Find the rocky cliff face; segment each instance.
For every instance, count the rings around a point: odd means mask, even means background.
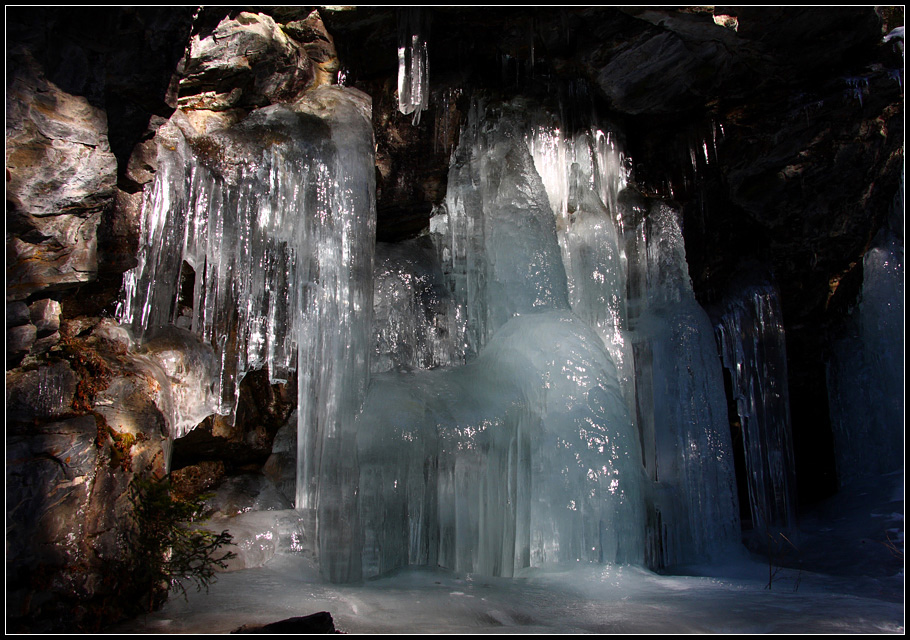
[[[392,241],[413,237],[427,227],[431,210],[444,197],[449,160],[473,94],[532,96],[580,120],[593,108],[621,124],[641,195],[675,199],[682,206],[690,271],[700,302],[709,307],[722,299],[729,283],[746,269],[771,274],[781,291],[788,343],[791,406],[800,485],[806,500],[817,498],[835,486],[824,372],[827,330],[853,302],[862,279],[861,260],[903,184],[903,49],[891,30],[904,24],[902,9],[844,8],[427,8],[422,13],[430,63],[429,108],[418,118],[400,113],[396,96],[398,15],[392,7],[323,10],[296,8],[10,8],[7,13],[7,417],[8,617],[33,630],[38,619],[55,629],[64,618],[90,629],[101,625],[125,584],[104,569],[121,551],[130,508],[126,493],[131,478],[165,475],[170,449],[167,409],[160,392],[174,376],[149,352],[140,353],[111,320],[123,273],[136,263],[143,187],[156,175],[156,132],[176,111],[183,136],[203,149],[224,129],[260,107],[294,100],[314,87],[341,81],[372,96],[377,165],[378,239]],[[287,391],[250,378],[237,426],[210,420],[190,441],[174,443],[174,459],[187,467],[216,460],[236,470],[262,464],[292,404]]]

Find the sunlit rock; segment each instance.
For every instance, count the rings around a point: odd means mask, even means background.
[[[108,144],[106,114],[82,97],[68,94],[46,79],[36,62],[26,53],[16,51],[7,96],[7,199],[10,206],[8,225],[17,230],[18,237],[7,239],[7,298],[21,299],[38,290],[61,287],[93,280],[97,272],[96,230],[102,210],[113,198],[116,175],[116,160]]]
[[[179,104],[182,108],[223,110],[238,106],[248,108],[260,107],[277,102],[287,102],[297,97],[313,81],[313,68],[308,56],[299,44],[290,38],[270,16],[260,13],[241,12],[234,19],[224,19],[210,35],[195,35],[192,39],[181,82]]]

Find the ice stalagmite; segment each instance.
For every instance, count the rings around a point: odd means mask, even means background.
[[[645,218],[640,218],[642,204],[633,198],[626,204],[630,215],[627,245],[630,275],[638,299],[630,301],[635,359],[635,374],[639,425],[642,435],[645,464],[652,482],[649,503],[649,559],[654,566],[669,566],[718,557],[731,551],[739,541],[739,522],[732,454],[721,370],[709,317],[696,301],[689,276],[678,212],[666,202],[651,202]]]
[[[220,365],[212,384],[217,399],[211,411],[231,412],[241,377],[252,368],[268,368],[272,381],[285,380],[290,369],[298,371],[298,507],[316,517],[316,545],[331,580],[358,579],[359,564],[349,561],[358,543],[351,429],[368,384],[373,260],[375,233],[373,146],[369,98],[356,90],[325,86],[309,91],[298,103],[260,108],[235,126],[200,136],[180,111],[159,135],[160,167],[143,222],[143,250],[138,268],[125,277],[126,299],[121,316],[140,338],[169,323],[182,324],[214,349]]]

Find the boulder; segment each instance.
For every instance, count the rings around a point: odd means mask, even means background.
[[[58,301],[51,299],[43,299],[33,303],[29,306],[30,318],[40,335],[45,336],[51,333],[58,331],[60,327],[61,306]]]
[[[187,109],[225,110],[238,107],[250,109],[275,103],[292,101],[313,83],[314,73],[309,58],[300,45],[286,34],[270,16],[260,13],[241,12],[236,17],[223,19],[211,34],[195,34],[191,40],[189,54],[183,67],[179,93],[179,107]]]
[[[42,289],[56,289],[94,279],[97,273],[96,230],[102,212],[112,201],[116,179],[116,160],[108,144],[106,114],[83,97],[67,93],[45,78],[40,67],[26,50],[14,50],[10,56],[12,63],[7,95],[7,180],[8,226],[16,233],[7,239],[7,299],[22,299]]]
[[[7,369],[17,366],[22,360],[31,350],[35,342],[37,335],[37,329],[32,323],[15,326],[7,329],[6,340]]]
[[[7,420],[28,422],[34,420],[57,419],[71,412],[76,393],[77,375],[66,361],[57,361],[28,371],[18,370],[7,372],[6,381],[6,394]]]

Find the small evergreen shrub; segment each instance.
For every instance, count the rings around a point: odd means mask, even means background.
[[[197,592],[206,589],[216,578],[216,569],[226,568],[228,561],[237,555],[221,548],[232,544],[232,537],[227,530],[217,533],[198,527],[204,521],[203,510],[205,496],[189,497],[177,496],[171,490],[169,480],[149,480],[136,477],[130,484],[129,497],[134,509],[135,526],[129,537],[136,582],[149,585],[150,595],[149,609],[153,609],[158,598],[162,599],[169,590],[187,596],[186,583],[195,584]]]

